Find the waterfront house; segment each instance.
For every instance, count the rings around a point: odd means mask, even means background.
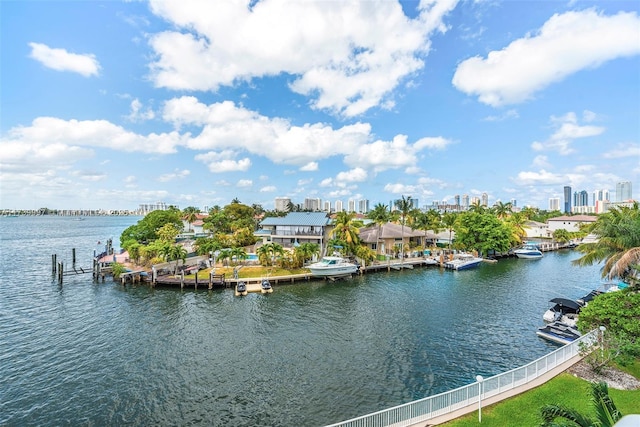
[[[524,230],[526,233],[526,237],[530,239],[533,238],[552,238],[552,232],[550,232],[548,224],[530,220],[525,222],[524,226]]]
[[[398,252],[402,244],[410,247],[423,245],[424,246],[434,245],[438,237],[431,232],[427,231],[425,240],[425,230],[414,230],[410,227],[405,225],[403,232],[401,224],[387,223],[379,226],[375,224],[359,229],[360,241],[377,253],[382,254],[393,255]]]
[[[551,236],[555,230],[563,229],[569,232],[575,232],[579,231],[582,224],[591,224],[597,220],[597,216],[581,215],[576,215],[572,216],[562,216],[548,219],[547,222],[549,231]]]
[[[321,249],[321,253],[325,253],[326,242],[331,238],[329,234],[332,228],[330,219],[325,212],[292,212],[283,217],[266,217],[260,222],[259,229],[253,234],[257,237],[261,239],[263,244],[270,243],[276,243],[286,248],[292,248],[299,244],[308,243],[313,243],[318,244]]]

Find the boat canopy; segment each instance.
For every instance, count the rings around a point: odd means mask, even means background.
[[[577,310],[578,310],[583,307],[582,306],[581,304],[573,300],[572,300],[565,298],[555,298],[550,300],[550,302],[558,305],[562,307],[566,307],[570,309]]]

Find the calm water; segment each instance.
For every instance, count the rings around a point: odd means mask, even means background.
[[[476,374],[489,376],[527,363],[556,348],[534,335],[550,299],[557,296],[577,298],[599,285],[599,267],[577,268],[569,263],[579,255],[569,250],[546,254],[542,260],[505,260],[470,271],[455,272],[429,268],[373,274],[337,283],[314,282],[277,286],[273,294],[235,298],[231,290],[198,290],[150,289],[144,286],[123,288],[112,282],[93,284],[90,275],[66,277],[62,287],[51,277],[51,254],[70,265],[72,247],[77,249],[77,266],[90,266],[93,249],[102,249],[106,238],[114,237],[114,247],[121,232],[140,218],[126,217],[90,217],[81,222],[61,217],[0,218],[0,425],[90,425],[320,426],[376,411],[471,383]]]

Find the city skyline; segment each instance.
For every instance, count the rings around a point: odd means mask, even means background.
[[[640,185],[640,78],[640,3],[631,1],[483,2],[457,0],[306,2],[264,0],[228,3],[127,2],[3,2],[0,17],[0,86],[0,209],[103,209],[130,209],[159,201],[180,207],[225,205],[234,199],[274,210],[276,197],[330,201],[371,200],[371,206],[410,195],[426,207],[433,203],[460,204],[457,197],[483,198],[546,209],[554,197],[565,207],[564,185],[579,191],[607,190],[617,198],[618,182],[634,183],[630,197],[638,199]]]

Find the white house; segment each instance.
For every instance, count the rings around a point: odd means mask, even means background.
[[[598,218],[594,216],[584,215],[575,215],[573,216],[562,216],[554,218],[547,219],[548,230],[552,235],[555,230],[563,229],[569,232],[576,232],[580,230],[580,224],[589,224],[595,222]]]

